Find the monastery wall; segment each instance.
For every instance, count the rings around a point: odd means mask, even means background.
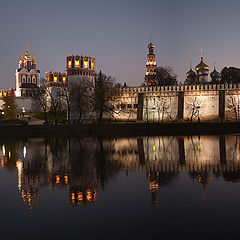
[[[160,122],[162,121],[181,120],[190,121],[192,117],[193,121],[199,120],[229,120],[240,119],[240,92],[238,84],[205,84],[200,85],[188,85],[170,86],[138,87],[124,88],[120,89],[120,94],[117,99],[119,103],[116,103],[117,114],[115,114],[116,119],[119,120],[148,121]],[[136,109],[131,110],[127,107],[132,105],[135,104]]]
[[[38,109],[39,112],[39,106],[37,106],[35,102],[32,98],[26,97],[16,97],[17,111],[17,112],[22,113],[22,112],[24,108],[25,112],[34,112]]]

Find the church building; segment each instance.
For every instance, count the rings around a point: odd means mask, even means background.
[[[24,57],[23,58],[23,53],[20,54],[21,57],[19,62],[19,66],[17,70],[16,71],[16,97],[29,97],[33,96],[36,88],[41,86],[40,85],[40,72],[37,68],[36,64],[35,55],[30,56],[29,51],[29,46],[30,45],[26,44],[26,52]]]

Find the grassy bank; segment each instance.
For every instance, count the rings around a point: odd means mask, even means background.
[[[69,125],[62,125],[54,126],[56,125],[46,126],[42,125],[34,126],[35,125],[27,126],[0,126],[0,128],[2,135],[14,136],[20,134],[26,136],[92,136],[113,137],[124,136],[122,137],[135,136],[147,136],[170,135],[188,135],[223,134],[240,133],[240,122],[212,122],[190,123],[182,123],[153,123],[149,124],[145,123],[135,123],[127,124],[119,123],[101,125],[89,124],[82,124],[77,126]]]

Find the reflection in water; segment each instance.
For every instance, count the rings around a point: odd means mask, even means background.
[[[68,188],[70,204],[74,206],[91,205],[96,204],[99,190],[104,190],[105,186],[119,174],[122,170],[128,173],[132,171],[137,172],[145,172],[153,205],[158,204],[158,196],[159,190],[163,187],[168,186],[174,182],[177,184],[177,178],[180,172],[186,172],[192,180],[202,185],[203,195],[205,198],[207,185],[211,183],[213,177],[227,181],[238,182],[240,178],[240,159],[239,136],[229,135],[227,136],[198,136],[181,137],[168,136],[129,138],[106,139],[82,138],[73,138],[69,139],[65,138],[38,138],[25,139],[20,141],[12,140],[5,140],[0,142],[1,146],[1,166],[12,172],[17,169],[18,177],[18,187],[23,201],[30,209],[38,201],[40,190],[45,187],[52,188]]]

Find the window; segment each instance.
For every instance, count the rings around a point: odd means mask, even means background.
[[[132,108],[132,105],[131,104],[127,104],[127,108]]]
[[[138,104],[134,104],[134,108],[137,108],[138,106]]]
[[[31,77],[29,75],[27,78],[27,83],[31,83]]]
[[[88,67],[88,61],[84,61],[84,68],[87,69]]]
[[[54,82],[57,82],[57,76],[54,76]]]
[[[79,68],[80,64],[79,65],[79,60],[75,60],[75,67],[78,68]]]
[[[26,77],[24,75],[22,78],[22,83],[26,83]]]
[[[66,81],[66,77],[61,78],[63,79],[63,83],[67,82]]]
[[[71,68],[72,62],[70,61],[72,60],[68,61],[68,68]]]
[[[32,83],[36,84],[34,83],[36,83],[36,79],[34,75],[32,78]]]

